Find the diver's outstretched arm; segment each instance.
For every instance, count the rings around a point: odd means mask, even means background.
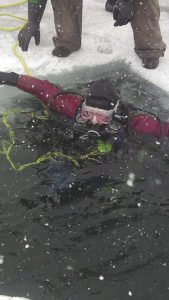
[[[19,89],[34,95],[45,104],[51,108],[52,109],[61,113],[66,117],[70,118],[74,118],[76,116],[78,109],[82,104],[84,100],[82,96],[80,95],[66,93],[58,87],[46,80],[42,80],[37,78],[25,75],[20,75],[16,73],[11,72],[13,73],[0,72],[0,84],[4,84],[8,85],[15,86]]]
[[[56,86],[46,80],[42,80],[31,76],[24,75],[20,75],[16,73],[12,72],[10,73],[4,72],[0,72],[0,84],[4,84],[13,86],[17,87],[25,92],[27,92],[31,94],[36,95],[38,99],[42,100],[47,106],[48,104],[48,98],[52,98],[55,94],[63,92],[62,91],[62,90]]]

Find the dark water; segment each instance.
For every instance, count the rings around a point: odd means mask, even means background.
[[[10,109],[19,108],[20,112],[12,113],[8,120],[11,127],[6,128],[1,119],[1,139],[7,141],[5,145],[8,150],[10,145],[9,131],[12,127],[15,132],[15,142],[9,155],[17,168],[33,161],[49,152],[58,151],[57,156],[38,164],[26,167],[21,172],[13,170],[13,165],[7,161],[7,155],[0,154],[0,255],[4,256],[4,262],[0,266],[0,294],[15,296],[24,296],[34,300],[103,300],[121,300],[130,298],[140,300],[169,300],[169,241],[168,237],[169,221],[168,141],[159,142],[152,138],[147,139],[130,137],[127,143],[127,151],[112,152],[104,155],[100,154],[92,156],[91,152],[96,148],[96,142],[85,143],[72,141],[70,137],[70,130],[66,129],[66,123],[50,113],[48,119],[39,118],[43,113],[43,108],[30,98],[22,102],[16,100]],[[117,87],[121,89],[122,98],[126,95],[128,100],[137,104],[158,112],[165,117],[166,113],[159,103],[161,93],[147,83],[141,81],[134,76],[120,76],[112,79]],[[130,172],[135,174],[134,186],[130,187],[126,183]],[[87,85],[76,85],[75,90],[85,94]],[[35,117],[30,116],[30,107],[37,112]],[[65,153],[66,157],[61,157],[60,152]],[[4,143],[2,141],[0,149],[2,151]],[[76,167],[74,159],[78,162]]]

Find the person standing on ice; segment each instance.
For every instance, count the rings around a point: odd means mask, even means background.
[[[160,13],[159,1],[157,0],[107,0],[105,7],[106,10],[113,13],[113,17],[115,21],[114,26],[120,26],[125,25],[130,22],[133,31],[135,46],[135,51],[139,58],[141,58],[143,67],[150,69],[155,69],[159,64],[159,58],[164,55],[165,50],[166,46],[162,39],[159,23]]]
[[[107,0],[106,5],[106,10],[112,12],[115,20],[115,26],[120,26],[125,25],[130,21],[133,30],[136,54],[141,58],[143,67],[150,69],[155,69],[159,64],[159,58],[164,55],[166,46],[162,39],[159,23],[160,11],[158,0]],[[79,50],[81,46],[82,24],[82,6],[83,0],[51,0],[53,8],[56,32],[57,36],[53,38],[53,40],[55,47],[52,53],[54,56],[63,57],[67,57],[73,52]],[[19,45],[24,52],[28,50],[30,39],[34,36],[36,45],[39,45],[40,41],[40,22],[46,6],[47,0],[28,0],[28,22],[18,35]]]
[[[57,35],[53,37],[54,48],[52,52],[53,55],[59,57],[65,57],[69,56],[73,52],[79,50],[81,46],[82,22],[82,0],[51,0],[53,9],[55,26]],[[24,27],[19,33],[18,37],[19,45],[23,51],[27,51],[28,49],[31,38],[34,37],[36,46],[40,44],[40,23],[48,0],[28,0],[28,23]]]
[[[61,88],[53,84],[46,80],[42,80],[30,76],[13,73],[0,72],[0,84],[4,84],[18,87],[19,89],[34,95],[43,103],[53,110],[62,114],[66,118],[70,120],[73,125],[73,128],[80,133],[80,136],[87,136],[94,135],[97,137],[108,135],[116,138],[120,136],[123,139],[131,133],[138,135],[150,135],[159,138],[169,136],[169,122],[161,122],[159,118],[142,110],[132,107],[126,103],[120,101],[120,98],[117,92],[114,88],[109,80],[98,80],[91,85],[88,95],[85,97],[81,95],[68,92],[64,92]]]

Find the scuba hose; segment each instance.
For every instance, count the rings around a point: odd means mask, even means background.
[[[18,26],[12,27],[8,27],[0,26],[0,31],[10,32],[19,30],[23,28],[27,22],[27,19],[26,19],[22,17],[17,16],[13,14],[5,13],[0,13],[0,17],[8,17],[19,21],[23,21],[24,23]],[[16,42],[12,47],[13,52],[16,57],[18,58],[24,69],[26,74],[29,75],[31,74],[31,72],[25,60],[21,54],[17,51],[18,42]],[[6,8],[19,6],[23,4],[27,3],[27,0],[23,0],[13,3],[10,4],[0,5],[1,10],[2,9],[6,9]]]

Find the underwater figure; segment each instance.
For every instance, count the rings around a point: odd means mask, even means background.
[[[64,120],[63,124],[58,122],[55,125],[55,120],[46,122],[46,126],[51,127],[43,131],[44,124],[42,121],[41,135],[36,137],[43,142],[43,148],[40,141],[36,144],[40,144],[39,151],[43,151],[47,152],[51,150],[51,140],[53,145],[66,150],[68,155],[72,155],[78,159],[78,152],[85,157],[87,148],[87,153],[92,152],[96,144],[99,149],[98,153],[113,153],[115,160],[121,151],[126,154],[128,150],[128,135],[150,135],[159,138],[169,136],[169,122],[161,122],[158,117],[135,108],[128,104],[121,101],[118,92],[109,80],[99,80],[91,84],[87,97],[77,94],[63,91],[62,89],[46,80],[41,80],[33,77],[11,73],[0,72],[0,83],[17,87],[24,91],[34,95],[41,101],[54,111],[63,115],[67,119],[61,118]],[[96,184],[110,177],[109,172],[111,167],[109,163],[103,165],[100,163],[99,167],[93,166],[89,176],[88,167],[82,169],[80,173],[76,171],[72,163],[64,162],[57,159],[48,164],[47,169],[49,184],[51,188],[51,193],[58,193],[73,186],[75,182],[84,182],[88,180]],[[60,119],[58,113],[55,118]],[[62,128],[58,128],[60,123]],[[71,138],[66,138],[69,134]],[[45,169],[45,177],[46,175],[46,167]],[[99,175],[104,173],[104,176]],[[32,127],[30,122],[30,128]]]
[[[80,137],[85,135],[90,136],[106,136],[104,135],[116,136],[121,133],[125,134],[127,136],[132,133],[138,135],[151,135],[158,138],[162,137],[169,136],[169,122],[163,122],[156,116],[150,113],[150,114],[121,101],[118,93],[109,80],[98,80],[92,83],[87,96],[85,97],[81,95],[64,91],[59,87],[46,80],[43,80],[25,75],[21,75],[11,72],[13,73],[0,72],[0,83],[17,87],[22,90],[36,96],[42,103],[46,105],[54,111],[62,114],[73,126],[75,132],[77,132]]]

